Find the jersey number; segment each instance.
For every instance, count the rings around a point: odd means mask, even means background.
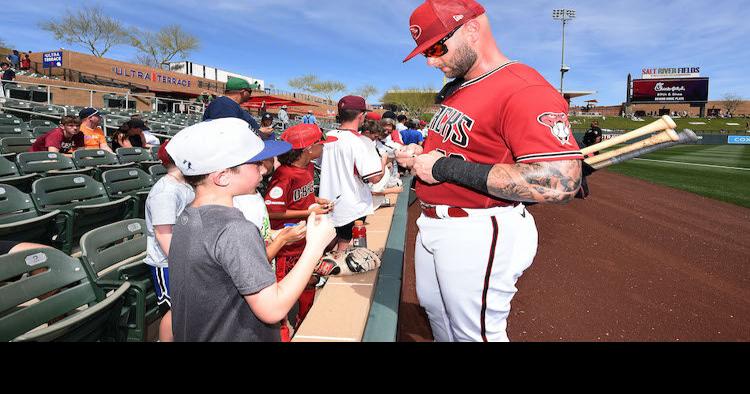
[[[451,158],[456,158],[461,160],[466,161],[466,158],[462,155],[457,153],[453,153],[447,154],[446,150],[440,149],[439,148],[435,150],[437,151],[443,155],[448,157]]]

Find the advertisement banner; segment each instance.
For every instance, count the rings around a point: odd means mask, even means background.
[[[636,103],[675,103],[708,102],[709,78],[689,78],[687,79],[643,79],[633,80],[633,85],[631,102]]]
[[[60,50],[55,52],[49,52],[43,53],[43,68],[48,68],[63,67],[63,54]]]
[[[729,136],[728,139],[728,144],[743,145],[750,145],[750,136]]]

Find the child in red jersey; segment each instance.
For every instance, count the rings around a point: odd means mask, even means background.
[[[311,161],[321,156],[323,149],[322,144],[337,141],[333,136],[326,139],[319,126],[313,124],[302,124],[288,128],[281,136],[282,140],[292,144],[293,150],[278,157],[281,165],[274,173],[268,186],[265,198],[272,229],[277,230],[282,229],[286,226],[295,225],[306,218],[313,212],[319,215],[329,213],[333,207],[331,202],[323,199],[316,198],[314,191],[313,165]],[[283,246],[276,257],[276,279],[280,282],[295,265],[305,247],[305,240]],[[315,286],[319,278],[314,275],[299,299],[299,309],[296,319],[295,327],[299,327],[312,305],[315,293]],[[282,341],[290,341],[290,334],[286,325],[282,325]]]

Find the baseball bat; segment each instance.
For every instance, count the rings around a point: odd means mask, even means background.
[[[614,157],[604,161],[598,162],[590,166],[595,170],[597,170],[627,161],[655,151],[671,147],[682,144],[694,142],[698,140],[697,136],[691,129],[685,129],[683,132],[679,133],[679,137],[678,141],[671,141],[645,147],[623,154],[624,155]]]
[[[593,166],[595,164],[643,148],[667,142],[679,141],[679,135],[672,129],[668,129],[661,133],[656,134],[647,139],[628,145],[619,149],[607,152],[603,154],[591,157],[585,160],[588,164]]]
[[[677,127],[675,123],[669,116],[665,115],[656,121],[630,132],[597,144],[588,147],[581,150],[584,156],[588,155],[597,151],[603,150],[639,137],[667,129],[674,129]]]

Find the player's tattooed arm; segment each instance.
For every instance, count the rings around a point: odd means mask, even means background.
[[[581,160],[567,160],[565,161],[544,162],[528,164],[505,165],[501,164],[493,166],[487,178],[487,192],[496,197],[514,201],[552,203],[565,203],[570,201],[574,198],[581,186],[582,176]]]
[[[528,164],[506,164],[488,165],[468,162],[453,158],[438,157],[434,155],[422,155],[417,160],[415,167],[417,174],[423,181],[428,183],[449,182],[472,188],[496,197],[513,201],[551,203],[565,203],[573,199],[580,188],[582,180],[582,168],[581,161],[575,160],[544,162]]]

